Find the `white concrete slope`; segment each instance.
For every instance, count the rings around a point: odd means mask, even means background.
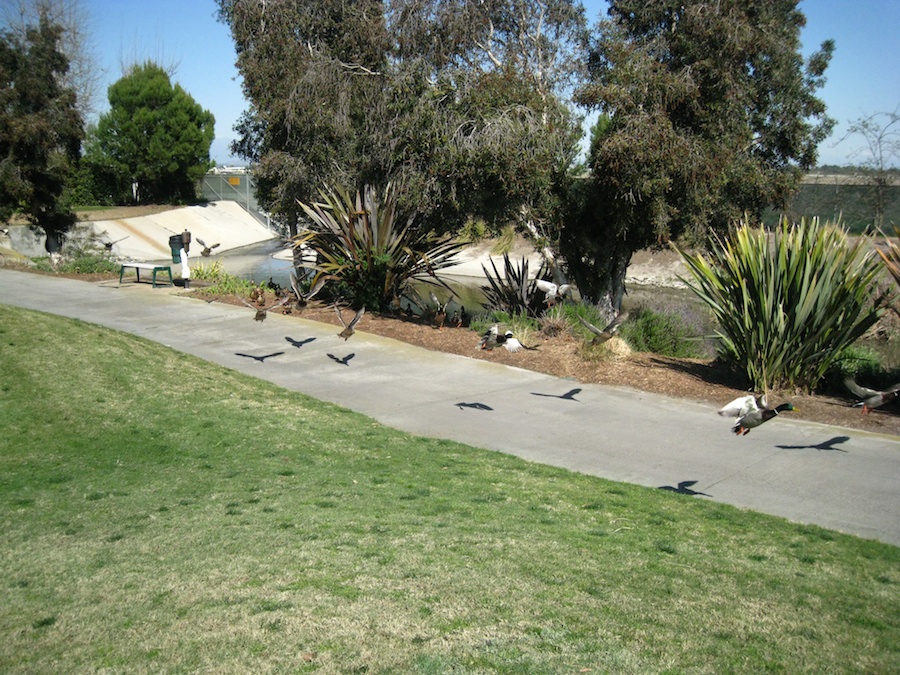
[[[278,234],[265,226],[234,201],[217,201],[201,206],[190,206],[171,210],[152,215],[124,219],[96,221],[92,224],[94,233],[104,241],[113,242],[112,253],[119,258],[141,261],[153,261],[171,259],[168,241],[170,236],[187,230],[191,233],[193,241],[189,255],[190,260],[201,257],[202,247],[197,240],[202,240],[209,246],[220,244],[213,250],[214,254],[276,238]]]

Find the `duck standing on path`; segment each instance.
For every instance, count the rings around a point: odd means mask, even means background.
[[[853,406],[862,408],[862,414],[868,414],[873,409],[881,406],[897,398],[900,394],[900,384],[897,384],[884,391],[880,391],[858,385],[852,377],[845,379],[845,386],[860,400]]]
[[[774,408],[769,408],[766,404],[766,399],[765,395],[758,397],[753,394],[735,399],[719,410],[717,414],[721,416],[738,418],[731,430],[738,436],[746,435],[752,429],[772,419],[782,412],[798,410],[790,403],[784,403]]]

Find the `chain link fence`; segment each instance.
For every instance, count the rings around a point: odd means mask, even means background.
[[[255,184],[251,174],[244,169],[217,169],[205,174],[201,186],[203,198],[212,201],[234,201],[238,203],[264,224],[271,226],[270,220],[267,214],[260,209],[255,193]]]

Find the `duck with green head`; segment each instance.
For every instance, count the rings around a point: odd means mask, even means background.
[[[739,436],[746,435],[752,429],[774,418],[782,412],[798,410],[790,403],[784,403],[772,408],[767,406],[765,395],[758,397],[754,395],[740,397],[732,401],[718,411],[719,416],[738,418],[736,422],[732,427],[732,432]]]

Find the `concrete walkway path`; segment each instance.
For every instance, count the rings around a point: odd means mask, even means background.
[[[446,438],[593,475],[657,488],[669,487],[709,499],[900,545],[900,438],[779,418],[738,439],[711,406],[663,397],[621,387],[590,385],[473,359],[433,352],[360,332],[346,342],[336,336],[335,326],[274,314],[259,324],[250,309],[180,296],[177,289],[152,288],[147,284],[107,282],[97,284],[0,269],[2,303],[76,318],[147,338],[203,359],[366,414],[386,425],[424,436]],[[265,355],[278,351],[285,353],[258,363],[237,353]],[[297,348],[290,341],[308,341]]]

